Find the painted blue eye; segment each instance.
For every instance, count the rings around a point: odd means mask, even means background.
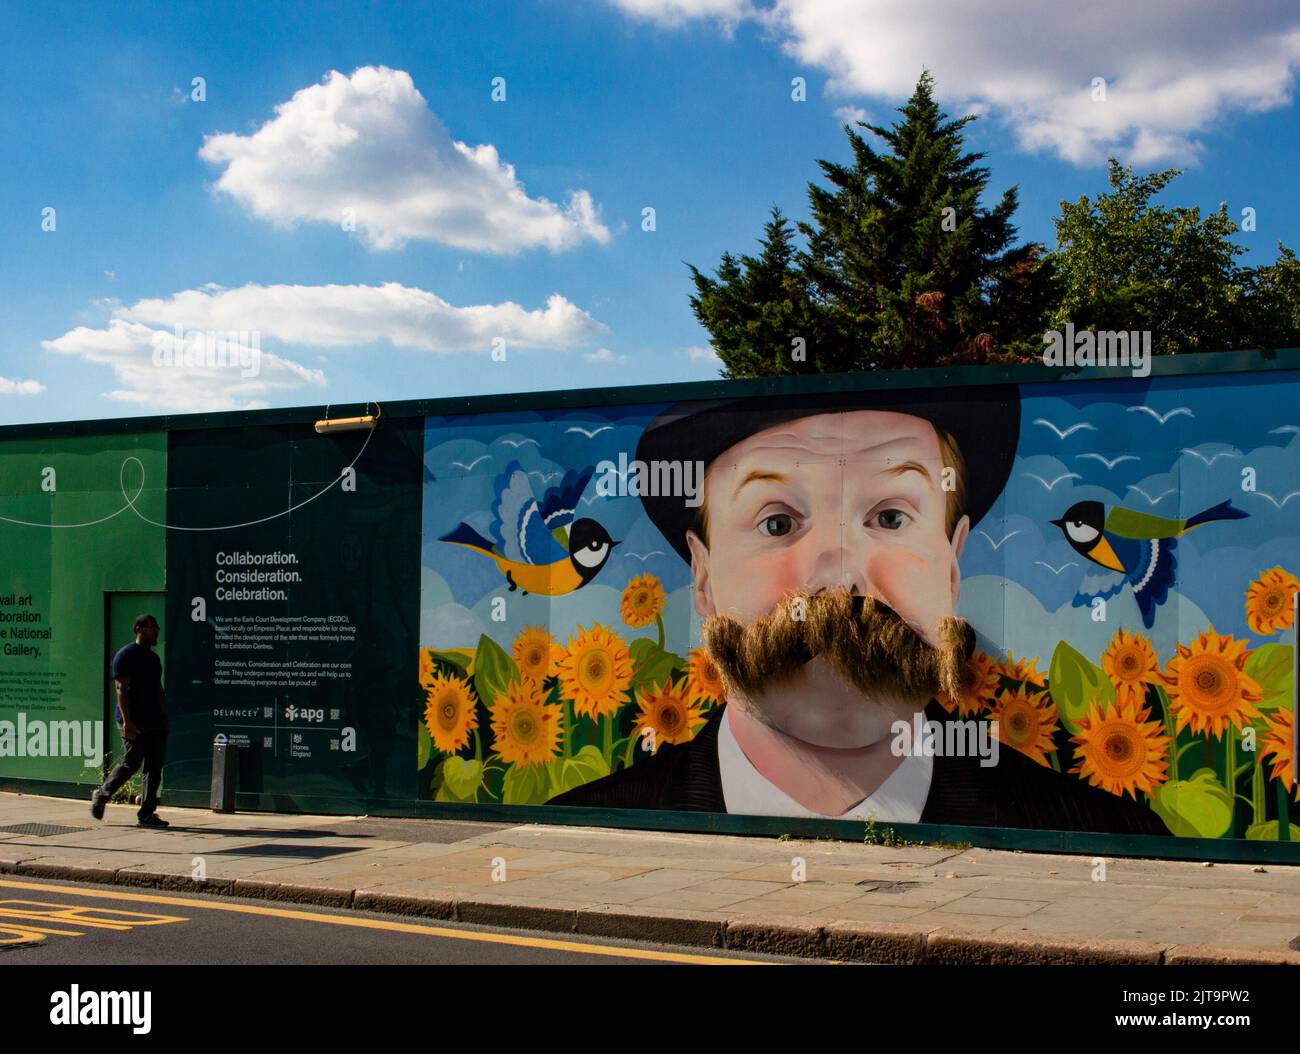
[[[779,537],[790,533],[794,527],[794,520],[789,514],[773,514],[766,518],[760,523],[759,528],[760,532],[770,537]]]
[[[899,530],[907,523],[907,515],[900,510],[894,509],[887,509],[882,511],[877,515],[876,519],[880,527],[886,530]]]

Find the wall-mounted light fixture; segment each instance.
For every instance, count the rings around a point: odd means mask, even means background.
[[[326,418],[315,422],[315,431],[319,434],[326,434],[349,431],[359,431],[373,429],[379,418],[380,413],[363,416],[335,419],[328,418],[328,405]],[[379,405],[375,403],[377,411],[381,411]]]

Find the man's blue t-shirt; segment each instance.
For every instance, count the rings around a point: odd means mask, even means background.
[[[162,709],[161,696],[162,664],[157,655],[150,649],[132,641],[121,649],[113,657],[111,673],[114,678],[129,678],[127,698],[133,722],[140,731],[150,731],[166,728],[167,722]],[[115,710],[117,724],[122,724],[123,719],[119,703]]]

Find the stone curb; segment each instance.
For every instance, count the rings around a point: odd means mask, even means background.
[[[565,906],[510,901],[500,897],[468,898],[446,891],[417,894],[388,893],[381,888],[346,889],[248,879],[215,879],[198,882],[185,875],[132,868],[119,869],[65,864],[54,865],[0,858],[0,873],[22,877],[54,879],[179,892],[202,892],[250,899],[371,911],[490,926],[717,948],[792,957],[829,958],[840,961],[886,965],[939,964],[961,965],[1235,965],[1300,964],[1300,952],[1283,949],[1236,948],[1109,939],[1075,939],[1046,935],[1037,939],[939,929],[928,931],[910,928],[904,923],[865,923],[842,920],[820,925],[793,917],[750,916],[727,920],[704,912],[673,912],[596,904]]]

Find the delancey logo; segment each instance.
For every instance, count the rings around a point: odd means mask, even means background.
[[[902,720],[895,721],[891,726],[894,737],[891,743],[891,753],[895,756],[978,756],[982,767],[992,767],[998,763],[1000,742],[997,736],[997,721],[956,720],[939,722],[927,719],[918,711],[910,723]]]
[[[687,507],[697,507],[702,503],[705,466],[703,461],[654,460],[648,463],[638,460],[629,461],[625,452],[620,452],[617,464],[609,460],[600,461],[596,467],[596,493],[601,497],[646,496],[685,497]]]
[[[51,994],[50,1022],[55,1025],[130,1025],[134,1034],[148,1034],[151,1029],[151,992],[119,991],[115,992],[93,991],[82,992],[77,984],[72,984],[69,991],[56,991]]]
[[[77,721],[46,721],[39,719],[28,720],[26,712],[18,712],[16,721],[0,720],[0,757],[82,757],[87,767],[97,767],[103,762],[103,722],[87,720]]]
[[[1152,331],[1095,331],[1087,329],[1076,332],[1073,323],[1067,323],[1063,332],[1058,330],[1047,331],[1043,336],[1044,346],[1043,361],[1046,365],[1061,367],[1112,366],[1130,367],[1134,377],[1146,377],[1150,374]]]

